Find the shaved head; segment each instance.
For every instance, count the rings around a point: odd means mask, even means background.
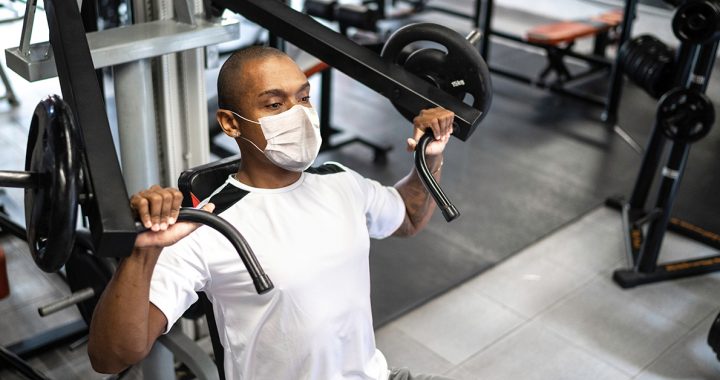
[[[251,46],[235,52],[226,60],[221,69],[217,80],[218,104],[220,108],[238,111],[243,111],[236,108],[241,106],[249,78],[245,77],[244,67],[246,63],[256,60],[262,60],[270,58],[290,58],[283,52],[274,48],[262,46]]]

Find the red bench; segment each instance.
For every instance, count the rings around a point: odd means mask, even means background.
[[[560,83],[573,79],[572,75],[565,64],[564,58],[572,48],[576,40],[585,37],[595,37],[595,43],[593,55],[604,57],[606,48],[609,41],[609,33],[617,29],[622,22],[623,18],[622,10],[614,10],[591,18],[572,21],[562,21],[536,26],[526,32],[525,40],[542,48],[547,52],[548,63],[539,76],[539,80],[543,81],[552,72],[556,73],[556,81]]]

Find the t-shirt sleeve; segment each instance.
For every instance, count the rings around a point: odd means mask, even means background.
[[[198,298],[196,292],[204,289],[209,279],[207,265],[201,258],[200,246],[196,241],[199,229],[172,246],[164,248],[153,271],[150,288],[150,302],[156,306],[167,318],[168,324],[164,333],[168,332],[175,323],[183,314]]]
[[[406,212],[404,202],[397,190],[391,186],[385,186],[374,180],[366,178],[354,171],[340,164],[333,162],[332,164],[340,167],[351,176],[358,186],[360,196],[363,203],[369,234],[371,238],[382,239],[389,236],[397,230],[404,220]]]

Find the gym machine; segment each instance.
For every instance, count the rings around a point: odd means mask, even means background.
[[[667,1],[677,6],[672,22],[673,32],[681,43],[676,53],[651,36],[641,36],[627,43],[621,49],[621,66],[630,78],[653,96],[663,93],[658,103],[655,124],[630,199],[617,198],[609,199],[607,205],[621,209],[626,250],[630,261],[630,268],[616,270],[613,275],[614,281],[624,288],[661,281],[709,273],[720,269],[720,255],[673,262],[658,263],[662,241],[667,229],[720,250],[720,235],[671,216],[672,205],[677,195],[687,163],[691,145],[704,137],[710,132],[715,120],[714,104],[705,94],[716,58],[720,34],[720,1],[714,0]],[[646,208],[650,191],[659,171],[660,175],[658,192],[653,206]],[[663,163],[665,148],[669,141],[669,156]]]
[[[171,53],[179,49],[193,49],[225,39],[229,30],[233,34],[233,25],[217,20],[196,20],[196,26],[178,20],[183,19],[191,23],[193,13],[179,1],[174,2],[177,20],[163,20],[136,24],[123,31],[110,30],[85,34],[75,0],[45,0],[45,7],[50,33],[50,43],[28,46],[29,36],[24,32],[20,48],[8,49],[6,55],[13,68],[29,79],[47,77],[57,72],[65,99],[49,98],[39,104],[31,126],[25,172],[0,172],[0,186],[26,187],[26,223],[29,246],[38,266],[49,272],[72,262],[72,252],[82,239],[75,229],[77,207],[81,208],[90,228],[89,244],[80,248],[94,251],[93,257],[122,257],[128,254],[139,231],[126,201],[134,164],[127,159],[123,141],[138,142],[121,136],[121,156],[125,173],[121,174],[117,157],[110,153],[114,148],[103,100],[94,70],[98,67],[131,65],[154,56]],[[455,136],[463,140],[469,138],[486,114],[491,102],[491,87],[487,68],[479,54],[466,39],[451,30],[420,25],[397,32],[393,44],[391,38],[381,57],[281,3],[258,0],[218,3],[240,13],[386,96],[407,116],[427,107],[442,106],[455,112]],[[424,149],[416,152],[418,170],[449,222],[460,214],[449,202],[431,176],[423,159]],[[272,286],[247,247],[239,244],[238,251],[248,267],[257,266],[257,289],[259,293],[269,290]],[[408,44],[419,40],[434,41],[444,45],[448,50],[421,49],[408,55],[400,54]],[[96,295],[97,291],[86,287],[49,310],[88,300]],[[423,74],[423,65],[411,68],[412,56],[420,63],[430,64],[435,71]],[[421,149],[433,137],[428,133],[418,144]],[[462,102],[468,93],[472,94],[473,106]],[[26,19],[25,31],[31,30],[32,17]],[[148,103],[138,103],[132,113],[142,108]],[[198,218],[187,211],[183,211],[184,216]],[[125,51],[130,45],[130,39],[134,45],[132,51]],[[208,33],[204,38],[194,33]],[[143,181],[135,179],[135,186]],[[174,41],[174,47],[165,46]]]

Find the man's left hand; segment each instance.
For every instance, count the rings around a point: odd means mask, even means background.
[[[414,133],[414,137],[407,140],[407,149],[409,152],[414,151],[417,144],[420,138],[428,129],[432,130],[435,139],[428,144],[426,151],[426,156],[437,156],[441,155],[453,131],[453,127],[454,113],[441,107],[422,110],[419,115],[413,119]]]

